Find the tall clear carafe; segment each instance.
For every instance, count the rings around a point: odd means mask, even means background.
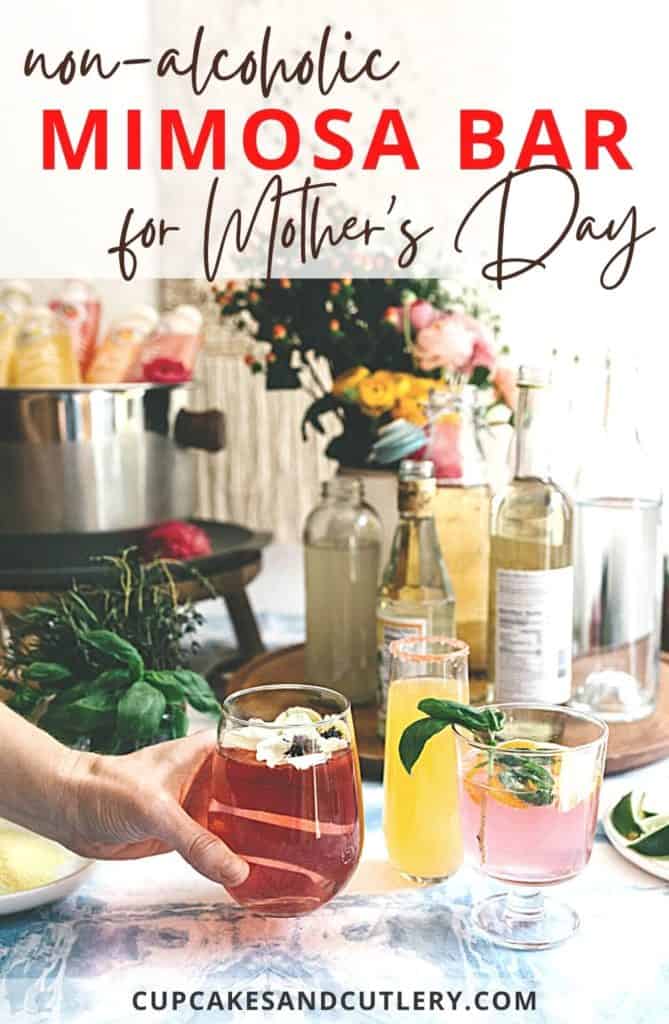
[[[483,413],[477,401],[478,390],[470,385],[452,392],[435,390],[431,395],[428,410],[430,425],[425,457],[434,463],[437,489],[434,501],[434,512],[439,542],[455,593],[457,634],[469,647],[470,700],[474,705],[484,702],[488,695],[488,588],[491,491],[479,435]]]
[[[547,389],[549,374],[538,368],[520,367],[518,381],[515,465],[514,478],[493,501],[491,520],[489,657],[496,702],[524,701],[554,705],[568,702],[571,690],[573,579],[572,546],[572,503],[552,479],[550,468],[551,441],[556,429]]]
[[[306,601],[306,678],[337,690],[348,698],[354,706],[374,702],[376,690],[376,595],[381,553],[381,525],[375,510],[364,501],[364,486],[359,478],[337,477],[323,485],[321,503],[310,513],[304,528],[304,546]]]
[[[610,721],[631,721],[643,718],[654,711],[658,685],[662,588],[661,497],[659,473],[641,442],[636,421],[641,411],[641,394],[635,369],[607,358],[603,408],[595,438],[584,459],[576,482],[574,567],[575,573],[574,628],[575,662],[575,686],[572,704]]]

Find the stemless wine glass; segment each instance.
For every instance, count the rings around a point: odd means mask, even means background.
[[[237,902],[258,912],[274,916],[295,916],[311,912],[329,901],[348,882],[359,861],[364,838],[360,772],[349,701],[336,691],[315,686],[281,684],[257,687],[232,694],[224,701],[213,768],[208,827],[251,866],[248,879],[229,892]]]
[[[397,639],[390,644],[391,664],[387,711],[384,777],[384,829],[390,862],[405,876],[426,884],[443,880],[453,874],[462,864],[463,848],[457,799],[456,759],[454,738],[450,728],[431,739],[409,775],[399,758],[399,742],[405,727],[423,716],[416,705],[424,698],[434,698],[468,703],[468,646],[460,641],[443,637]]]
[[[554,946],[569,938],[579,927],[579,917],[571,907],[543,896],[542,887],[569,879],[582,871],[590,858],[596,827],[608,732],[606,724],[596,718],[567,708],[524,704],[499,704],[494,707],[505,714],[505,726],[493,745],[458,725],[454,727],[458,754],[459,791],[464,842],[467,855],[484,874],[514,886],[508,893],[493,895],[473,908],[473,923],[496,944],[521,949],[539,949]]]

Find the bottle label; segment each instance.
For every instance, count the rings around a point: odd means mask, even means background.
[[[390,644],[395,640],[406,638],[417,638],[426,637],[428,633],[427,618],[377,615],[377,694],[378,716],[378,734],[383,737],[385,733],[386,716],[390,678],[390,665],[391,661]]]
[[[573,599],[573,566],[558,569],[527,571],[497,569],[496,578],[497,617],[495,635],[495,698],[499,701],[532,701],[555,704],[567,701],[571,695],[572,617]]]

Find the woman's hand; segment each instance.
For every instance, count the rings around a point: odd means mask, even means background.
[[[0,703],[0,815],[86,856],[103,859],[138,858],[172,850],[178,851],[196,870],[216,882],[233,888],[247,879],[248,865],[205,828],[210,774],[215,738],[210,731],[150,747],[129,755],[114,757],[72,751]]]
[[[205,828],[212,754],[215,747],[215,736],[204,731],[185,739],[158,744],[128,755],[114,757],[81,753],[72,760],[63,781],[64,831],[59,841],[78,854],[99,859],[131,859],[176,850],[192,867],[211,880],[230,887],[240,885],[248,876],[248,865]]]

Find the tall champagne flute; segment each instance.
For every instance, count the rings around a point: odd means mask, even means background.
[[[406,876],[423,883],[438,882],[452,875],[462,863],[463,847],[458,807],[455,741],[451,728],[431,739],[410,775],[402,765],[399,753],[399,742],[404,729],[422,715],[417,708],[418,702],[427,697],[467,703],[469,697],[468,682],[468,646],[460,641],[444,637],[399,639],[390,644],[391,659],[387,714],[384,777],[384,829],[390,862]]]

